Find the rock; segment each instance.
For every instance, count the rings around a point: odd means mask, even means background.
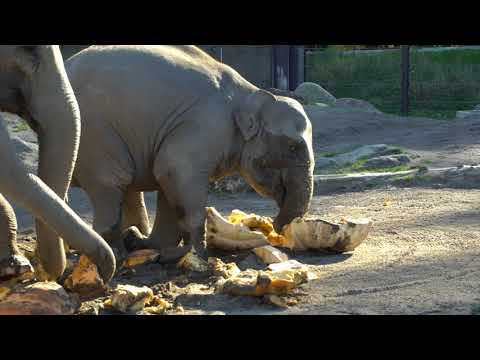
[[[337,162],[332,158],[320,157],[318,157],[315,162],[315,168],[317,169],[321,169],[334,168],[339,166]]]
[[[311,104],[314,106],[318,108],[329,108],[330,106],[326,104],[322,103],[314,103],[316,104]]]
[[[388,146],[384,144],[380,144],[376,145],[371,145],[363,146],[351,152],[344,154],[338,155],[332,159],[341,167],[353,164],[362,159],[366,158],[370,158],[382,156],[393,155],[397,154],[401,151],[399,149]]]
[[[86,256],[82,255],[79,260],[79,261],[74,267],[73,271],[71,275],[67,277],[64,284],[65,288],[74,292],[82,295],[91,294],[104,291],[105,287],[104,283],[98,272],[97,266],[90,261]]]
[[[199,272],[199,273],[208,272],[210,269],[207,262],[191,252],[190,252],[182,258],[177,265],[178,267],[188,271]]]
[[[363,111],[364,112],[377,114],[381,114],[382,112],[377,109],[373,105],[366,101],[357,99],[347,98],[340,98],[342,99],[337,99],[334,105],[335,108],[339,108],[343,109]]]
[[[236,276],[241,272],[237,265],[234,263],[226,264],[221,260],[217,258],[210,258],[208,259],[208,263],[213,269],[213,271],[214,275],[226,279]]]
[[[367,238],[373,226],[373,222],[368,219],[344,219],[338,224],[319,219],[303,219],[297,218],[290,224],[285,226],[283,233],[284,236],[294,242],[293,250],[297,251],[312,250],[323,250],[341,253],[353,251]]]
[[[130,254],[124,262],[123,265],[124,268],[133,268],[137,266],[151,263],[155,262],[159,259],[160,255],[159,251],[148,249],[143,250],[139,250],[134,252]]]
[[[457,119],[467,119],[476,118],[480,118],[480,109],[476,109],[472,111],[458,111],[457,114]]]
[[[78,300],[70,296],[59,284],[52,282],[41,282],[25,286],[21,286],[8,292],[8,293],[0,303],[0,315],[73,315],[80,307]]]
[[[283,90],[272,88],[271,88],[266,91],[268,91],[274,95],[277,96],[292,98],[292,99],[296,100],[302,104],[306,103],[305,102],[304,98],[295,93],[295,92]]]
[[[361,166],[365,169],[377,169],[392,168],[408,164],[412,161],[408,155],[393,155],[391,156],[384,156],[370,159],[365,163]]]
[[[153,292],[150,288],[146,287],[137,287],[129,285],[118,285],[115,289],[110,301],[107,300],[106,305],[110,305],[117,310],[124,313],[136,313],[144,309],[146,305],[151,303],[154,298]]]
[[[272,246],[262,246],[264,247],[255,248],[253,251],[262,262],[266,264],[281,263],[287,261],[288,261],[288,256],[279,250]]]
[[[323,103],[329,105],[334,105],[337,99],[326,90],[319,85],[311,82],[307,82],[302,84],[295,90],[295,94],[303,98],[306,104],[310,104]]]

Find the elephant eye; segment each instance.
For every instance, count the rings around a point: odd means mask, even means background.
[[[289,140],[288,143],[289,150],[292,152],[296,152],[298,148],[298,144],[294,141],[293,140]]]

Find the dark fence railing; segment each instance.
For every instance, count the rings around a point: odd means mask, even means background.
[[[480,46],[425,48],[413,46],[394,47],[396,48],[346,51],[305,48],[305,80],[317,83],[338,98],[350,97],[368,101],[384,112],[395,114],[408,114],[414,116],[423,116],[443,118],[454,118],[457,111],[472,109],[480,103]]]

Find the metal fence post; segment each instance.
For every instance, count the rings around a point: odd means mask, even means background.
[[[404,117],[409,115],[410,105],[409,93],[410,93],[410,45],[401,45],[402,61],[402,74],[401,107],[401,113]]]

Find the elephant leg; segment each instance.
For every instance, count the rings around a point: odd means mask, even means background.
[[[97,185],[93,189],[84,189],[88,193],[91,200],[94,212],[94,216],[93,229],[102,236],[108,244],[112,247],[117,259],[117,264],[126,254],[126,250],[123,244],[122,237],[122,212],[123,192],[119,189]]]
[[[33,272],[33,269],[28,259],[25,258],[19,251],[16,245],[17,227],[16,217],[13,209],[7,200],[0,193],[0,282],[12,278],[18,278],[24,274]]]
[[[157,209],[155,221],[149,241],[152,247],[157,249],[168,248],[177,248],[182,237],[177,215],[168,202],[163,192],[161,190],[157,192]]]
[[[167,171],[168,176],[158,176],[157,180],[169,205],[170,212],[176,217],[179,231],[184,243],[184,247],[180,248],[176,247],[164,248],[163,251],[171,251],[172,257],[179,252],[185,254],[191,250],[194,249],[198,255],[204,257],[206,253],[205,238],[205,229],[206,213],[205,209],[208,197],[208,177],[201,176],[185,177],[179,172],[172,171]],[[173,238],[170,245],[174,245]],[[159,226],[158,233],[162,232]]]
[[[125,230],[133,226],[134,226],[145,236],[149,236],[150,232],[150,223],[147,209],[145,204],[143,192],[136,192],[131,190],[127,190],[124,197],[124,201],[122,207],[122,229]]]
[[[157,209],[155,221],[153,228],[148,238],[144,238],[133,229],[127,229],[128,233],[125,236],[125,243],[129,251],[133,251],[143,249],[154,249],[159,250],[172,249],[177,248],[181,238],[181,233],[178,224],[178,220],[176,216],[175,211],[171,208],[162,191],[161,190],[157,192]]]

